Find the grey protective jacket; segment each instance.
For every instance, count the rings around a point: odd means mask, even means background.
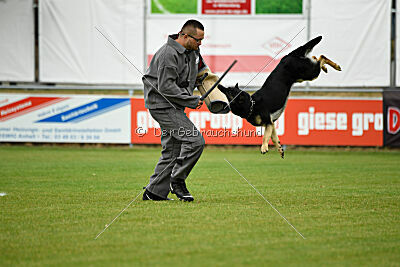
[[[168,41],[158,50],[152,59],[150,65],[142,79],[144,86],[144,91],[145,107],[149,109],[156,109],[172,107],[170,103],[164,98],[167,98],[176,108],[183,109],[186,107],[196,108],[200,98],[199,96],[194,96],[193,93],[198,72],[202,71],[206,66],[198,51],[188,51],[180,44],[175,41],[179,35],[175,34],[168,37]]]

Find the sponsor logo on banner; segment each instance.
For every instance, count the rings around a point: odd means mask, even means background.
[[[107,112],[118,108],[130,104],[130,99],[104,98],[75,108],[50,117],[48,118],[37,121],[37,122],[58,123],[63,123],[72,122],[76,123],[102,114]]]
[[[399,108],[391,106],[392,107],[388,107],[387,114],[387,126],[388,124],[387,131],[391,134],[396,134],[399,132],[400,128],[400,112]]]
[[[353,146],[382,146],[383,117],[381,100],[361,99],[294,99],[290,98],[286,110],[275,124],[282,144],[297,145],[330,145]],[[200,110],[186,109],[186,113],[197,128],[203,135],[207,144],[261,144],[264,131],[263,127],[254,127],[245,120],[232,114],[211,114],[204,105]],[[151,116],[144,107],[143,99],[132,99],[132,143],[160,143],[160,137],[162,133],[157,122],[153,120]]]
[[[186,109],[186,113],[197,129],[204,137],[207,144],[258,144],[262,139],[264,131],[263,127],[255,127],[246,122],[241,118],[231,113],[227,114],[211,114],[204,105],[200,110]],[[132,142],[145,144],[148,143],[160,143],[160,138],[163,133],[159,125],[151,116],[149,112],[145,109],[143,99],[132,99]],[[276,122],[277,134],[281,136],[284,132],[284,116],[280,116],[282,117]]]
[[[211,15],[246,15],[251,14],[251,0],[202,0],[202,14]]]
[[[280,37],[276,37],[266,42],[263,46],[263,48],[267,49],[269,52],[275,55],[277,55],[277,54],[285,51],[291,48],[292,45],[281,38]]]
[[[0,107],[0,121],[5,121],[17,117],[21,116],[25,114],[45,107],[67,99],[68,98],[50,97],[26,97],[26,98],[11,103],[4,106]]]
[[[384,90],[383,94],[384,104],[383,103],[384,109],[385,118],[384,145],[387,146],[396,147],[400,147],[400,90]]]
[[[317,130],[336,131],[346,131],[348,128],[348,122],[349,120],[347,112],[316,112],[315,107],[311,106],[307,112],[302,112],[298,113],[298,135],[309,135],[311,131]],[[351,114],[352,128],[351,132],[352,136],[363,136],[364,131],[368,131],[372,126],[375,131],[381,131],[383,127],[383,118],[382,113],[360,113],[359,112]]]

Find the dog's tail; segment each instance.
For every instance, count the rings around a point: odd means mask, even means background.
[[[323,36],[319,36],[315,38],[306,43],[305,45],[301,46],[290,53],[290,55],[298,56],[299,57],[303,57],[310,53],[314,47],[316,45],[321,41],[322,37]]]

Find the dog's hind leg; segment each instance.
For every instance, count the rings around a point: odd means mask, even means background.
[[[273,124],[272,137],[271,135],[272,139],[272,140],[275,146],[280,154],[282,159],[284,158],[284,151],[280,143],[280,141],[277,135],[276,129],[274,125]]]
[[[268,152],[268,143],[271,137],[273,130],[274,127],[273,124],[267,124],[265,127],[264,135],[263,138],[263,142],[261,148],[261,153],[264,154]]]

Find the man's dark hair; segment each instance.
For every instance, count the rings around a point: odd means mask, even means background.
[[[181,32],[187,33],[190,34],[195,34],[197,33],[197,29],[204,31],[204,26],[199,21],[191,19],[191,20],[186,21],[184,25],[182,27]]]

